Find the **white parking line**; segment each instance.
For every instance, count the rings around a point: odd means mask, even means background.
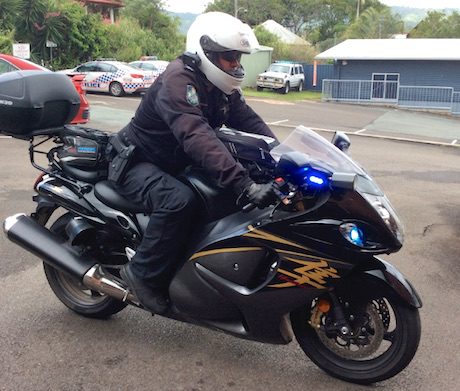
[[[356,134],[360,134],[368,130],[365,128],[362,129],[355,132],[353,133]]]
[[[13,137],[11,136],[0,136],[0,139],[10,139]]]
[[[91,100],[90,102],[91,104],[95,104],[108,105],[108,103],[103,101]]]
[[[445,142],[435,141],[420,139],[414,139],[403,137],[397,137],[384,135],[368,134],[361,134],[356,132],[352,132],[344,131],[344,133],[353,135],[357,135],[361,137],[371,138],[382,139],[397,141],[401,141],[415,143],[427,144],[432,145],[436,145],[453,146],[457,148],[460,147],[460,144],[456,144],[458,140],[454,140],[453,142]],[[337,132],[333,129],[320,128],[305,126],[315,131],[322,131],[330,133]],[[294,129],[297,127],[294,125],[281,124],[276,126]]]
[[[268,123],[270,125],[274,125],[279,124],[284,122],[288,122],[289,120],[287,119],[283,119],[285,120],[281,120]]]

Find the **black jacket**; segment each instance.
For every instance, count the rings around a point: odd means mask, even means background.
[[[239,91],[228,96],[208,82],[203,73],[197,69],[190,57],[182,56],[172,62],[168,66],[146,93],[132,120],[124,130],[125,135],[140,151],[141,159],[152,162],[170,174],[175,175],[191,163],[204,168],[220,187],[231,187],[237,192],[241,192],[250,181],[247,172],[233,157],[216,135],[214,130],[224,124],[231,128],[260,134],[276,138],[272,132],[264,122],[245,102]]]

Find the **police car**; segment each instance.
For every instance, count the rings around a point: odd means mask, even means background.
[[[166,68],[169,64],[169,62],[168,61],[160,60],[140,60],[136,61],[133,61],[128,64],[146,71],[151,71],[154,75],[158,75],[162,73]]]
[[[156,78],[151,72],[147,72],[123,62],[111,60],[98,60],[85,63],[78,66],[76,68],[58,71],[70,75],[84,74],[85,76],[82,82],[82,88],[87,91],[102,92],[107,92],[114,96],[122,96],[125,94],[129,94],[145,92],[151,85]]]

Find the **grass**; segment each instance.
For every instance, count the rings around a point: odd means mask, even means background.
[[[261,90],[263,91],[258,91],[254,88],[243,88],[243,95],[246,97],[252,97],[266,99],[272,99],[286,101],[309,100],[321,100],[321,92],[313,91],[304,91],[300,92],[292,90],[287,94],[281,94],[275,91],[267,89]]]

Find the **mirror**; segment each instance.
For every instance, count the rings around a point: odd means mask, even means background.
[[[332,174],[331,181],[331,187],[352,190],[356,189],[355,188],[355,184],[357,179],[357,175],[353,173],[341,173],[337,172]]]
[[[334,145],[339,149],[345,153],[347,153],[351,144],[351,142],[347,134],[343,132],[339,131],[336,131],[331,142]]]

